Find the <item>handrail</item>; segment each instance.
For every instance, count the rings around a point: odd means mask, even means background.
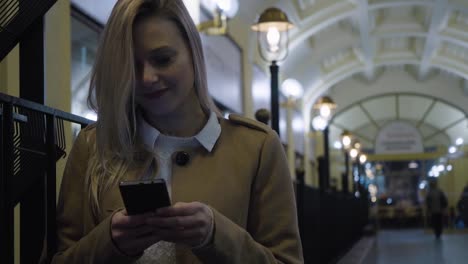
[[[51,115],[62,119],[66,121],[82,124],[90,124],[90,120],[80,116],[74,115],[70,113],[60,110],[56,109],[33,102],[23,99],[15,97],[2,93],[0,93],[0,102],[7,103],[17,106],[23,107],[32,110]],[[19,115],[17,118],[21,118]]]
[[[33,102],[0,93],[0,235],[0,255],[1,263],[14,263],[14,226],[18,224],[14,220],[14,208],[20,202],[21,217],[19,225],[20,229],[20,263],[36,263],[42,250],[44,235],[47,239],[47,243],[44,247],[46,254],[46,262],[50,261],[56,249],[56,161],[66,153],[65,134],[63,121],[79,124],[82,128],[94,122],[85,118]]]

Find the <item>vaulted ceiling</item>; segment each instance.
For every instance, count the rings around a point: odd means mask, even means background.
[[[258,56],[256,49],[255,36],[247,32],[249,23],[253,23],[260,12],[270,6],[277,6],[286,12],[296,27],[290,33],[290,52],[280,69],[282,78],[295,78],[303,84],[306,90],[302,105],[306,123],[310,120],[309,110],[319,96],[327,94],[337,101],[339,114],[332,122],[332,140],[336,140],[343,129],[348,129],[360,136],[366,147],[372,147],[375,133],[363,133],[377,130],[386,122],[394,120],[408,120],[417,126],[428,145],[450,145],[460,136],[468,142],[468,125],[466,120],[468,109],[468,1],[464,0],[292,0],[288,1],[240,0],[240,9],[238,15],[232,22],[232,32],[250,34],[248,46],[253,63],[265,65]]]
[[[239,13],[229,21],[229,34],[240,46],[251,67],[245,86],[251,88],[255,65],[259,65],[268,76],[268,64],[261,60],[258,54],[255,34],[250,28],[262,11],[271,6],[276,6],[285,11],[296,27],[290,32],[289,56],[280,66],[281,79],[294,78],[300,81],[306,90],[298,108],[304,119],[303,124],[309,124],[311,106],[321,96],[326,94],[332,97],[338,105],[338,112],[331,124],[331,141],[338,140],[339,135],[345,128],[359,136],[365,147],[372,148],[376,133],[383,125],[394,120],[405,120],[417,126],[427,146],[452,144],[460,136],[468,143],[468,0],[239,0]],[[88,11],[107,13],[115,0],[100,1],[104,7]],[[299,140],[296,147],[300,152],[303,147]],[[259,99],[251,90],[254,103]],[[83,4],[93,0],[74,1]],[[305,125],[306,133],[310,127]]]

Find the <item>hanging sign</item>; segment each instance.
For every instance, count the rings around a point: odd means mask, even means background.
[[[399,121],[395,121],[390,123],[386,125],[380,130],[376,139],[375,150],[375,154],[391,154],[414,153],[420,153],[424,152],[424,149],[421,135],[416,127],[409,123]]]

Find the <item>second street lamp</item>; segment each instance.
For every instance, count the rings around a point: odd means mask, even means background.
[[[352,140],[352,135],[348,130],[344,130],[342,134],[341,135],[341,140],[344,156],[345,162],[344,160],[345,166],[345,171],[342,176],[342,190],[345,194],[349,192],[349,154],[348,152],[351,146]]]
[[[288,52],[289,38],[288,32],[293,26],[284,12],[277,8],[267,8],[260,16],[256,24],[252,25],[252,30],[257,31],[257,39],[259,52],[262,58],[267,62],[271,63],[270,67],[271,75],[271,124],[273,129],[279,134],[279,88],[278,79],[279,67],[277,62],[284,60],[287,56]]]
[[[323,137],[324,149],[324,153],[323,158],[319,162],[320,173],[319,178],[319,184],[321,191],[325,191],[329,185],[330,173],[330,166],[329,143],[329,122],[336,108],[336,105],[330,97],[326,96],[320,98],[313,106],[312,116],[315,116],[312,121],[312,124],[315,130],[319,130],[322,131]]]

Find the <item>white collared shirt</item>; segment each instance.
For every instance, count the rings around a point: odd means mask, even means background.
[[[183,149],[192,149],[202,145],[207,151],[211,152],[221,133],[221,127],[215,113],[211,112],[210,116],[207,122],[200,132],[194,136],[190,137],[177,137],[164,135],[157,129],[148,124],[144,118],[139,114],[138,119],[139,134],[141,137],[144,145],[149,149],[153,150],[154,156],[158,164],[158,171],[157,175],[151,175],[150,171],[142,177],[147,179],[156,176],[156,178],[161,178],[165,180],[167,184],[169,194],[172,195],[171,189],[172,183],[172,157],[174,153]]]

